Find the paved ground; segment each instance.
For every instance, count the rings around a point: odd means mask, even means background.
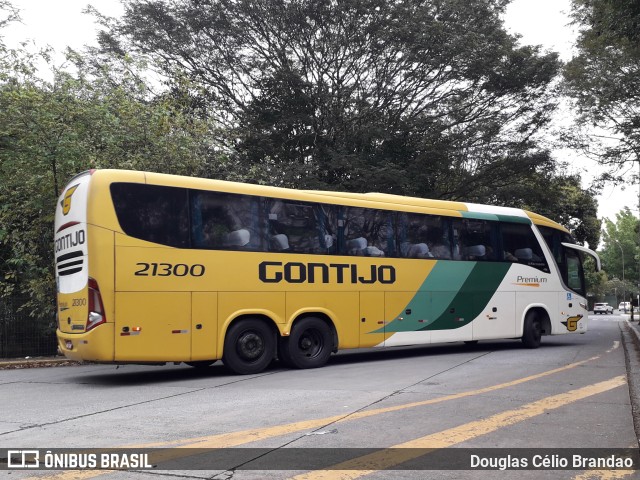
[[[640,324],[637,314],[632,322],[629,314],[620,314],[626,321],[625,335],[623,335],[623,343],[625,352],[627,372],[632,408],[635,431],[640,444]],[[80,365],[80,363],[68,360],[62,356],[54,357],[29,357],[14,359],[0,359],[0,370],[7,369],[17,369],[32,368],[74,366]]]

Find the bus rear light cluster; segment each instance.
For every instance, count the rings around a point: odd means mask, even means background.
[[[88,298],[89,302],[88,314],[85,331],[89,331],[94,328],[106,322],[106,317],[100,292],[97,281],[93,278],[89,278],[88,287]]]

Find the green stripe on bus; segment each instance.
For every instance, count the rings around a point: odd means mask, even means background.
[[[385,327],[370,333],[389,333],[415,331],[453,329],[459,328],[471,322],[486,306],[500,285],[511,265],[507,263],[487,262],[444,262],[440,261],[435,266],[419,290],[412,299],[393,320]]]
[[[440,317],[447,309],[458,293],[473,270],[475,264],[471,262],[460,262],[438,261],[412,299],[387,326],[372,333],[418,331],[429,325],[433,320]],[[410,310],[410,315],[405,313]]]
[[[478,212],[468,211],[462,211],[461,213],[463,218],[476,219],[482,220],[497,221],[499,220],[498,215],[491,213]]]
[[[512,264],[509,263],[477,262],[461,288],[457,293],[446,310],[431,323],[420,330],[440,330],[460,328],[470,323],[483,311],[503,280]]]
[[[532,221],[528,217],[524,217],[513,215],[498,214],[481,212],[465,211],[461,212],[463,218],[494,221],[531,225]]]
[[[500,215],[496,215],[501,222],[516,223],[530,225],[532,224],[532,220],[527,217],[523,217],[512,215],[504,215],[498,214]]]

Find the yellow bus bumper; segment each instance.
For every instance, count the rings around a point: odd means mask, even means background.
[[[113,362],[115,357],[114,346],[114,323],[105,323],[88,332],[76,334],[62,332],[58,329],[56,333],[60,350],[69,360],[84,361]]]

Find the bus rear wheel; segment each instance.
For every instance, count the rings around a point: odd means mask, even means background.
[[[225,337],[223,359],[224,365],[236,374],[252,374],[259,373],[267,367],[275,356],[275,334],[266,322],[257,319],[246,319],[235,322],[229,329]]]
[[[533,312],[529,312],[526,316],[524,321],[522,341],[525,347],[532,349],[540,347],[542,332],[542,325],[537,315]]]
[[[325,322],[318,318],[312,317],[307,317],[294,324],[292,331],[289,337],[282,338],[279,343],[279,359],[287,366],[301,369],[316,368],[324,366],[327,362],[333,350],[333,337],[331,329]]]

